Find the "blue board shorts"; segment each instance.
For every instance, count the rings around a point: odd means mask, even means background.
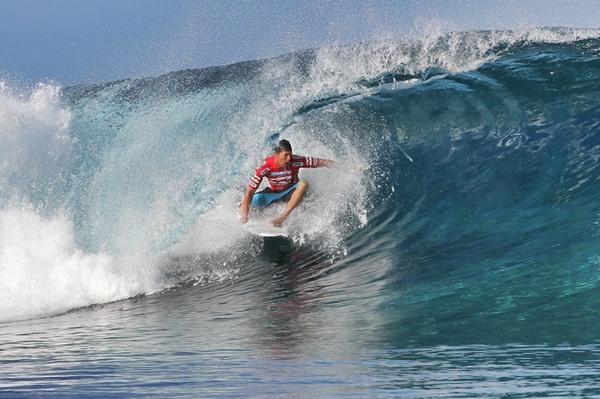
[[[259,192],[254,194],[253,199],[251,205],[253,207],[265,207],[277,201],[287,201],[292,192],[298,187],[299,182],[298,182],[286,189],[281,191],[272,191],[269,187]]]

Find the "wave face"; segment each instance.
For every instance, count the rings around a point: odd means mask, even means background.
[[[598,307],[600,210],[596,197],[600,172],[600,31],[593,30],[543,29],[524,32],[491,31],[438,35],[408,42],[367,42],[349,46],[332,46],[271,59],[198,70],[177,71],[160,77],[63,88],[43,84],[25,94],[4,83],[0,88],[0,153],[0,320],[6,321],[51,315],[75,308],[164,290],[238,279],[257,262],[263,248],[237,223],[237,204],[256,162],[268,153],[273,138],[289,138],[296,153],[336,159],[338,169],[305,171],[312,190],[304,205],[289,218],[295,249],[286,261],[291,267],[313,271],[310,278],[325,285],[332,280],[345,282],[323,302],[345,314],[367,314],[378,339],[405,344],[588,341],[600,336],[593,310]],[[243,280],[250,290],[261,284],[259,276]]]

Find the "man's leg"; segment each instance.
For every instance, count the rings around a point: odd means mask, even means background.
[[[298,187],[295,189],[290,198],[285,209],[280,216],[273,220],[272,219],[272,224],[276,226],[281,226],[285,220],[289,215],[299,204],[303,198],[305,194],[308,189],[308,183],[302,180],[298,182]]]

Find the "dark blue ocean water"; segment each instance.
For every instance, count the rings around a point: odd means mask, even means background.
[[[330,47],[262,60],[200,70],[178,71],[159,77],[63,88],[45,83],[25,93],[7,84],[0,85],[0,152],[0,397],[580,397],[599,397],[600,207],[596,201],[600,175],[600,35],[594,30],[544,29],[521,32],[470,32],[423,38],[419,41],[373,42]],[[311,192],[289,220],[290,241],[266,241],[248,234],[237,221],[237,206],[254,166],[278,138],[289,138],[296,153],[335,159],[337,168],[302,171]]]

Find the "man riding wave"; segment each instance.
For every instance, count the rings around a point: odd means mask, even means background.
[[[299,179],[298,174],[300,168],[307,168],[330,167],[335,164],[332,160],[301,156],[292,154],[292,147],[288,140],[280,140],[273,154],[264,159],[263,163],[258,167],[250,180],[249,184],[240,207],[240,220],[242,224],[247,222],[250,207],[265,207],[276,201],[286,201],[287,205],[284,211],[276,218],[271,223],[276,226],[281,226],[290,213],[298,206],[308,189],[308,182]],[[265,176],[270,186],[257,193],[256,191]]]

